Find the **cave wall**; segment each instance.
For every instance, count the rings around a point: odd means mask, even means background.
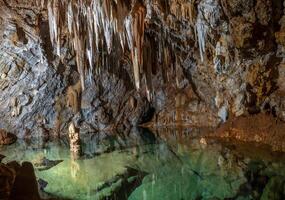
[[[284,83],[285,71],[284,55],[285,39],[285,14],[283,2],[271,0],[154,0],[138,1],[146,10],[142,51],[143,61],[141,68],[141,86],[138,90],[132,59],[131,49],[120,50],[118,41],[114,38],[112,52],[107,54],[103,47],[99,53],[106,54],[96,65],[101,66],[91,76],[87,75],[84,90],[80,82],[80,74],[75,54],[71,49],[68,37],[62,34],[60,56],[56,55],[56,47],[52,46],[49,33],[49,24],[47,10],[30,1],[0,0],[0,117],[1,115],[0,128],[13,132],[22,137],[44,136],[49,137],[65,134],[69,123],[73,121],[82,133],[113,129],[127,130],[140,124],[151,126],[206,126],[215,127],[229,118],[244,115],[251,115],[261,112],[271,113],[281,120],[285,121],[285,87]],[[136,0],[130,1],[130,11]]]

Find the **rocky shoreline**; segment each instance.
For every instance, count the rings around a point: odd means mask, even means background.
[[[269,114],[258,114],[248,117],[241,116],[237,118],[231,119],[227,122],[219,127],[216,131],[211,134],[210,133],[210,137],[215,137],[223,139],[229,139],[241,141],[248,143],[254,143],[266,145],[270,147],[272,151],[285,152],[285,123],[275,118]]]
[[[25,162],[21,165],[16,162],[11,162],[6,164],[0,163],[0,199],[7,200],[15,200],[19,199],[26,200],[40,200],[40,198],[38,192],[38,187],[35,175],[33,166],[31,163]]]

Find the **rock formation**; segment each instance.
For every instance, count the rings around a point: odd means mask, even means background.
[[[1,130],[0,131],[0,145],[7,145],[11,144],[15,142],[17,138],[14,134],[6,132],[7,131]]]
[[[19,199],[26,200],[30,199],[39,200],[41,199],[38,192],[38,187],[37,183],[36,178],[32,164],[28,162],[23,162],[21,165],[16,162],[10,162],[6,164],[4,164],[0,162],[0,198],[4,200],[13,199]]]
[[[8,199],[10,197],[13,185],[15,180],[16,174],[15,170],[11,168],[8,167],[8,166],[1,163],[0,164],[0,174],[1,178],[0,183],[0,197],[4,199]]]
[[[113,129],[125,131],[142,124],[149,126],[180,126],[215,127],[231,118],[242,116],[251,116],[258,113],[267,113],[285,122],[285,87],[284,83],[285,71],[284,55],[285,49],[284,35],[285,25],[284,3],[280,1],[266,0],[168,0],[105,0],[101,1],[57,0],[12,1],[0,0],[0,119],[0,127],[21,137],[33,137],[39,133],[47,133],[49,137],[56,137],[68,134],[68,127],[71,122],[79,128],[81,134]]]

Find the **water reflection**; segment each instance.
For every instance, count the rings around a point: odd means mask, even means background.
[[[3,162],[8,162],[12,160],[32,162],[36,169],[36,175],[43,185],[44,195],[66,199],[107,199],[156,200],[227,199],[284,199],[285,181],[284,155],[273,155],[268,150],[252,145],[235,144],[229,143],[224,144],[202,137],[207,130],[195,129],[187,129],[185,130],[163,130],[152,132],[145,130],[135,130],[129,133],[106,133],[81,135],[81,145],[82,155],[80,159],[75,159],[71,154],[68,144],[68,138],[39,145],[36,141],[27,142],[19,141],[14,145],[0,148],[1,153],[7,156]]]

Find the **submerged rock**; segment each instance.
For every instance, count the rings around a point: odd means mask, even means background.
[[[5,156],[1,154],[0,155],[0,164],[2,161],[6,156]]]
[[[48,184],[48,182],[47,182],[42,179],[38,179],[38,181],[37,181],[39,185],[40,190],[43,191],[44,191],[44,189]]]
[[[118,175],[110,180],[106,181],[103,185],[96,189],[97,197],[102,200],[114,199],[127,200],[130,195],[135,189],[141,185],[143,179],[147,174],[144,172],[137,170],[133,168],[127,168],[127,170],[122,175]]]
[[[280,200],[285,198],[285,181],[284,177],[272,177],[269,181],[264,190],[261,197],[261,200]]]
[[[50,160],[45,157],[43,157],[39,158],[40,159],[34,161],[33,164],[36,168],[37,169],[40,171],[47,170],[57,165],[63,161],[64,160]]]
[[[31,164],[32,163],[25,162],[21,165],[15,161],[13,161],[6,164],[0,163],[0,199],[3,200],[13,199],[29,200],[33,199],[34,200],[40,200],[37,189],[37,185],[34,173],[34,170]]]
[[[23,162],[19,167],[17,171],[17,173],[11,194],[10,199],[16,199],[31,200],[29,199],[39,200],[41,199],[39,195],[38,188],[37,180],[35,174],[34,169],[32,164],[28,162]]]

